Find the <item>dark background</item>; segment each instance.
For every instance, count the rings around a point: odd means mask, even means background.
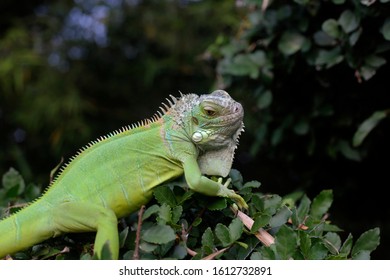
[[[372,259],[388,259],[390,227],[388,221],[389,211],[385,189],[389,187],[389,121],[390,99],[389,95],[390,59],[389,33],[384,27],[390,13],[388,1],[376,1],[369,6],[353,1],[275,1],[262,12],[258,1],[190,1],[94,0],[82,1],[2,0],[0,7],[0,175],[13,166],[21,172],[26,181],[47,185],[50,171],[64,158],[68,158],[89,141],[118,128],[151,116],[169,94],[179,96],[178,92],[207,93],[218,87],[226,89],[235,99],[242,102],[245,110],[246,133],[242,135],[234,167],[241,171],[246,181],[257,180],[262,183],[262,191],[284,195],[300,189],[312,198],[323,189],[334,189],[334,203],[330,211],[332,222],[345,230],[344,239],[350,231],[356,239],[362,232],[377,226],[381,228],[381,245],[372,255]],[[378,111],[386,115],[361,142],[354,146],[353,138],[361,123]],[[335,20],[325,27],[324,22],[330,19]]]

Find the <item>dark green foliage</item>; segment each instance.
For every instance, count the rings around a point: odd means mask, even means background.
[[[205,198],[208,202],[220,201],[220,198],[206,198],[202,195],[185,192],[181,186],[182,182],[174,182],[156,189],[154,193],[155,198],[147,207],[142,217],[139,251],[140,259],[199,259],[204,258],[217,259],[370,259],[370,254],[379,244],[379,228],[365,231],[355,242],[351,234],[343,241],[338,227],[327,220],[328,212],[333,200],[331,190],[324,190],[314,198],[312,204],[305,194],[293,194],[283,197],[261,193],[260,184],[253,181],[244,185],[237,170],[232,170],[236,189],[241,186],[239,193],[246,197],[249,207],[248,216],[256,217],[253,230],[245,229],[243,223],[229,208],[233,201],[223,199],[228,207],[217,210],[208,208],[204,203]],[[93,259],[92,250],[94,234],[88,233],[82,238],[77,234],[70,234],[38,244],[23,252],[15,254],[14,258],[23,259]],[[121,249],[120,258],[133,259],[136,238],[135,229],[138,223],[134,213],[119,224],[120,232],[119,236]],[[253,235],[261,226],[275,237],[275,243],[267,248]],[[23,180],[17,171],[11,169],[3,177],[3,182],[6,182],[7,188],[19,185]],[[25,196],[24,192],[15,198],[14,193],[8,192],[1,196],[0,204],[5,210],[7,201],[14,203]],[[100,258],[109,260],[111,253],[105,245]],[[193,252],[191,255],[187,249]]]
[[[34,200],[40,195],[41,191],[40,187],[34,184],[26,184],[23,178],[19,172],[13,168],[10,168],[2,177],[1,185],[0,189],[0,210],[4,210],[4,208],[1,208],[7,206],[7,204],[13,202],[18,201],[19,204],[7,210],[11,213],[13,212],[30,201]]]
[[[246,115],[246,133],[243,139],[245,147],[235,163],[247,178],[260,178],[266,190],[280,194],[298,189],[313,195],[324,188],[333,188],[335,197],[344,201],[339,204],[337,219],[342,220],[350,230],[358,233],[363,223],[372,227],[381,226],[388,237],[386,195],[381,195],[384,185],[388,185],[388,169],[384,163],[388,161],[390,150],[389,116],[390,108],[389,82],[390,64],[390,51],[389,28],[390,1],[332,1],[256,1],[246,0],[248,11],[235,36],[219,37],[207,52],[216,59],[217,83],[242,101]],[[329,205],[324,204],[315,215],[320,215]],[[366,193],[368,189],[374,196],[369,200]],[[307,207],[303,205],[300,211],[307,212]]]
[[[168,94],[176,95],[177,91],[202,93],[221,86],[244,105],[246,131],[241,140],[235,163],[249,180],[262,180],[264,193],[279,193],[274,195],[251,194],[260,183],[253,181],[242,184],[239,173],[231,175],[241,194],[251,199],[254,229],[282,223],[290,212],[293,225],[316,223],[309,215],[314,197],[324,188],[332,188],[335,199],[331,219],[356,235],[360,234],[363,226],[369,228],[380,226],[382,235],[389,236],[387,196],[380,194],[389,183],[387,162],[390,152],[388,74],[390,70],[390,4],[388,0],[367,1],[363,0],[227,1],[134,1],[88,1],[33,1],[6,1],[0,5],[0,173],[5,173],[10,166],[15,166],[27,181],[35,181],[45,186],[49,183],[48,172],[63,159],[68,158],[89,141],[120,127],[151,116]],[[183,206],[194,201],[199,196],[174,188],[175,200],[164,201],[156,194],[157,205],[149,211],[149,219],[160,212],[165,213],[158,224],[169,221],[169,226],[181,227],[180,218],[186,211]],[[42,188],[15,179],[18,183],[0,188],[0,200],[5,205],[12,201],[27,202],[38,196]],[[94,11],[103,11],[97,25],[105,27],[105,36],[91,36],[91,32],[77,25],[77,19],[69,21],[71,13],[76,11],[83,17],[91,17]],[[91,246],[81,246],[94,239],[88,236],[57,239],[51,245],[63,242],[84,252],[82,258],[90,258]],[[322,257],[333,246],[303,237],[308,248],[303,255]],[[227,202],[222,199],[199,199],[199,207],[214,209],[211,216],[226,212]],[[194,213],[195,218],[186,220],[198,238],[202,233],[195,229],[209,219]],[[234,251],[240,256],[262,257],[258,251],[251,255],[240,246],[234,245],[224,256]],[[375,253],[377,258],[387,258],[388,238],[383,238],[381,247]],[[325,223],[313,229],[317,234],[324,230],[339,230],[336,225]],[[127,237],[122,240],[130,248],[135,233],[123,231]],[[246,239],[248,247],[257,247],[257,238]],[[347,254],[349,244],[342,243],[340,253]],[[315,216],[327,210],[326,200]],[[264,249],[263,256],[275,254],[271,249]],[[214,234],[216,224],[208,226]],[[177,247],[178,256],[184,247]],[[284,195],[298,189],[292,196]],[[348,238],[340,232],[341,240]],[[282,209],[279,203],[283,200],[285,204]],[[230,220],[222,225],[229,226]]]
[[[361,84],[374,78],[377,73],[388,70],[390,47],[388,24],[390,7],[386,1],[377,1],[371,5],[355,1],[271,1],[265,11],[261,11],[261,2],[247,0],[251,8],[236,37],[220,39],[208,50],[218,61],[219,86],[241,94],[249,102],[254,105],[250,110],[247,123],[255,140],[252,144],[251,152],[253,156],[266,147],[276,148],[273,157],[280,153],[288,160],[294,160],[294,153],[287,144],[300,142],[305,144],[298,147],[306,150],[307,155],[325,155],[334,158],[340,155],[355,161],[360,161],[367,155],[366,147],[357,148],[384,117],[388,116],[388,108],[368,106],[364,111],[346,107],[353,102],[354,95],[364,92],[365,86]],[[323,130],[344,130],[350,132],[324,135]],[[352,147],[351,142],[354,130],[356,134]],[[365,95],[355,97],[364,102]],[[365,123],[363,118],[368,118],[368,114],[374,114]],[[362,124],[357,131],[357,125]]]

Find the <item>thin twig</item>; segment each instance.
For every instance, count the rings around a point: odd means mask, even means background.
[[[182,229],[181,238],[185,245],[187,253],[191,256],[193,257],[194,256],[198,253],[193,250],[187,247],[187,242],[188,230],[186,231],[184,227],[184,224],[182,224]]]
[[[53,182],[55,174],[59,168],[60,168],[64,161],[64,159],[62,156],[61,159],[59,163],[51,170],[49,180],[50,180],[49,183],[51,184]]]
[[[193,226],[194,223],[197,219],[202,217],[206,209],[206,207],[202,208],[200,212],[197,215],[194,220],[189,227],[186,232],[187,232],[187,234],[192,230]]]
[[[297,226],[297,228],[303,230],[307,230],[308,228],[309,227],[305,225],[305,221],[307,217],[305,217],[304,221]],[[290,224],[293,224],[293,222],[291,218],[289,218],[287,222]]]
[[[23,208],[30,204],[28,203],[21,203],[19,204],[10,205],[10,203],[4,211],[5,216],[7,217],[11,215],[11,209],[18,208]]]
[[[204,260],[212,260],[218,256],[223,253],[230,248],[230,246],[225,248],[224,248],[213,253],[201,259]]]
[[[139,260],[139,250],[140,236],[142,224],[142,219],[145,208],[145,205],[142,205],[138,213],[138,222],[136,234],[135,244],[135,248],[133,256],[133,260]]]
[[[181,238],[185,245],[188,254],[193,257],[197,255],[198,253],[191,249],[187,247],[187,241],[188,231],[185,230],[184,225],[183,223],[182,226],[182,231]],[[231,247],[227,247],[217,251],[201,259],[204,260],[211,260],[215,258]]]
[[[71,252],[70,251],[69,247],[65,246],[63,250],[60,251],[47,256],[42,259],[43,260],[50,258],[57,257],[55,256],[61,255],[67,253]]]
[[[255,233],[255,235],[263,244],[263,245],[268,247],[274,243],[274,237],[271,235],[265,230],[261,228]],[[254,222],[253,219],[248,216],[239,210],[234,210],[236,209],[232,208],[231,209],[243,223],[249,230],[252,228]]]
[[[261,11],[264,13],[268,7],[269,5],[269,0],[263,0],[261,7]]]

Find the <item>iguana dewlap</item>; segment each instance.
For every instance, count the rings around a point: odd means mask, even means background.
[[[153,188],[184,173],[189,189],[206,195],[232,198],[241,207],[247,207],[244,200],[227,187],[231,181],[221,184],[222,180],[215,182],[201,174],[214,175],[225,177],[229,173],[240,133],[243,129],[243,107],[222,90],[218,90],[208,94],[199,96],[195,94],[182,95],[180,99],[174,98],[152,118],[135,125],[123,128],[100,138],[79,151],[61,170],[46,192],[38,199],[15,214],[0,221],[0,258],[66,232],[97,232],[94,247],[94,251],[99,257],[106,242],[114,259],[118,258],[119,246],[117,220],[137,210],[151,199]]]

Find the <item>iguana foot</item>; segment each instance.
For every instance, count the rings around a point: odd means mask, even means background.
[[[226,182],[223,185],[222,182],[222,178],[219,178],[218,181],[219,185],[220,183],[220,188],[218,193],[217,195],[221,197],[227,197],[233,199],[241,210],[242,208],[247,209],[248,207],[247,203],[245,201],[241,196],[237,194],[232,190],[228,188],[231,182],[231,178],[228,178]]]

